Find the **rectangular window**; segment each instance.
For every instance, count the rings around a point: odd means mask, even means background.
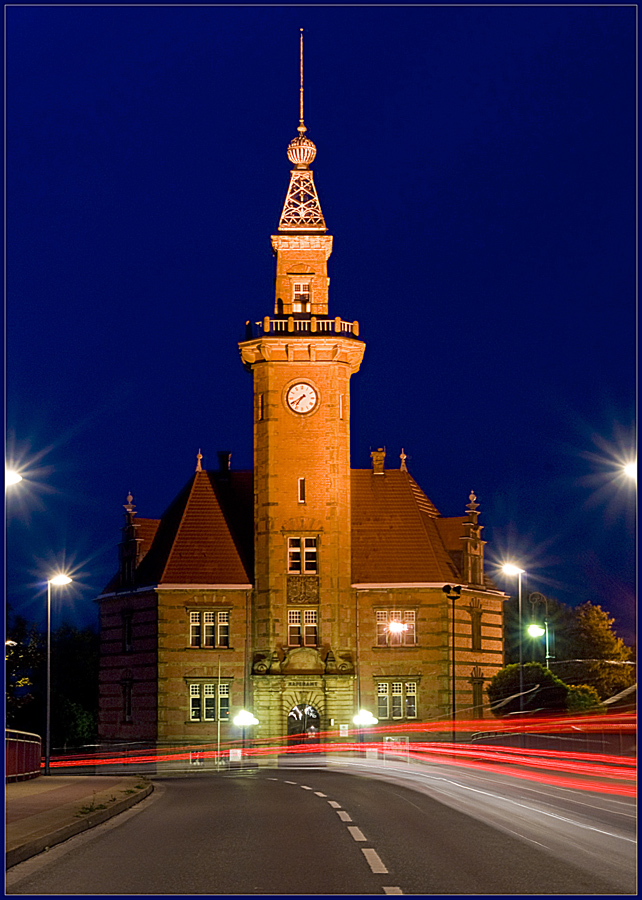
[[[229,610],[220,611],[207,610],[205,611],[190,611],[189,615],[190,621],[190,646],[196,648],[229,648]]]
[[[201,647],[201,614],[198,612],[190,612],[190,645],[193,647]]]
[[[288,610],[288,644],[291,646],[299,646],[301,642],[301,610]]]
[[[264,417],[264,396],[262,392],[257,395],[257,420],[261,421]]]
[[[304,539],[304,574],[317,574],[317,541],[315,537],[307,538]]]
[[[318,613],[316,609],[307,609],[303,610],[288,610],[288,645],[295,646],[316,646],[318,642]]]
[[[310,312],[310,284],[305,282],[297,282],[293,284],[293,312]]]
[[[403,718],[403,683],[394,682],[392,685],[392,718]]]
[[[389,687],[388,683],[380,683],[378,683],[377,709],[378,707],[377,717],[380,719],[385,719],[389,717]]]
[[[416,699],[417,685],[411,682],[405,684],[406,698],[406,718],[416,718],[417,716]]]
[[[382,719],[392,718],[397,719],[417,719],[417,682],[377,682],[377,701],[378,709],[377,718]]]
[[[215,720],[215,690],[216,686],[213,684],[203,684],[204,708],[204,720]]]
[[[201,721],[201,694],[200,685],[196,684],[192,684],[190,687],[190,721]]]
[[[218,614],[218,636],[217,645],[220,647],[229,648],[229,611],[220,611]]]
[[[298,480],[298,503],[305,503],[306,496],[305,495],[305,478],[301,477]]]
[[[339,394],[339,418],[342,420],[344,417],[344,411],[343,407],[344,401],[343,394]]]
[[[213,683],[195,683],[189,685],[190,721],[202,721],[209,722],[216,721],[218,698],[218,714],[221,721],[227,721],[229,717],[229,685]]]
[[[416,615],[414,610],[375,610],[376,636],[376,646],[410,646],[416,644]]]
[[[211,647],[215,646],[215,635],[216,613],[212,611],[207,611],[203,613],[204,637],[204,642],[203,646],[207,647]]]
[[[304,642],[305,646],[317,646],[317,610],[304,610]]]
[[[311,537],[301,538],[299,537],[288,538],[288,572],[292,574],[296,573],[301,574],[316,574],[318,570],[317,561],[317,537]]]
[[[219,691],[219,718],[221,721],[225,721],[229,720],[229,684],[219,684],[218,693]]]
[[[288,573],[301,573],[301,538],[288,538]]]

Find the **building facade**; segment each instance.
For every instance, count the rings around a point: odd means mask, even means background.
[[[484,544],[475,494],[471,493],[461,516],[443,517],[409,473],[403,451],[397,465],[388,467],[384,448],[373,451],[371,469],[353,471],[350,464],[350,378],[361,366],[365,348],[358,324],[330,311],[327,264],[332,248],[310,167],[316,153],[301,116],[298,132],[286,151],[292,167],[285,203],[272,245],[276,260],[274,307],[260,322],[246,324],[246,337],[239,345],[241,361],[253,378],[254,471],[233,472],[229,453],[220,453],[217,469],[204,470],[199,450],[195,472],[159,520],[137,517],[131,494],[127,499],[118,571],[100,596],[101,646],[99,734],[103,741],[201,742],[238,737],[231,718],[244,707],[259,719],[252,736],[269,739],[315,731],[338,737],[362,707],[390,726],[448,720],[454,708],[459,718],[480,718],[484,710],[483,686],[502,665],[502,610],[504,597],[484,572]]]

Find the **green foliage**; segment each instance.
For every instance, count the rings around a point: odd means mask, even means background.
[[[523,690],[522,707],[525,715],[541,711],[565,711],[568,691],[568,686],[551,672],[539,663],[526,663],[523,668],[521,683]],[[505,667],[493,676],[486,689],[494,715],[500,717],[520,712],[520,668],[517,663]]]
[[[555,644],[554,658],[549,663],[550,669],[568,684],[585,684],[594,687],[601,699],[606,699],[636,682],[635,666],[632,662],[635,653],[613,631],[614,619],[598,605],[586,602],[574,609],[551,598],[547,601],[549,630]],[[518,662],[519,656],[519,630],[518,603],[514,597],[505,604],[504,634],[505,642],[505,658],[508,663]],[[543,638],[533,639],[523,634],[523,652],[525,660],[530,657],[544,661],[545,644]],[[545,609],[541,603],[532,608],[527,597],[523,600],[522,621],[524,632],[532,617],[542,623]]]
[[[589,685],[569,685],[569,691],[567,697],[567,707],[569,712],[581,712],[591,710],[595,710],[602,706],[599,695],[595,688]]]
[[[36,733],[40,733],[40,718],[42,694],[42,680],[46,650],[44,638],[39,634],[35,625],[29,623],[20,615],[13,619],[6,637],[16,645],[5,645],[5,673],[6,716],[7,726]]]

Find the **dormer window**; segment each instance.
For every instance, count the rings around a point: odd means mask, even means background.
[[[293,282],[293,313],[310,312],[310,286],[309,282]]]

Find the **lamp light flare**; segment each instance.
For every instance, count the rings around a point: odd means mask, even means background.
[[[67,575],[63,573],[54,576],[53,578],[49,579],[49,583],[57,586],[61,586],[66,585],[72,582],[72,579]]]
[[[389,632],[394,633],[401,633],[407,631],[408,625],[399,621],[395,620],[389,623],[388,628]]]
[[[637,460],[624,464],[623,470],[626,477],[636,482],[637,484]]]
[[[528,634],[534,637],[542,637],[545,633],[545,629],[540,626],[536,624],[531,624],[528,628]]]
[[[517,575],[524,574],[525,570],[520,568],[515,565],[511,563],[507,563],[502,566],[502,570],[504,574],[516,576]]]
[[[13,470],[5,470],[5,482],[6,486],[9,486],[17,484],[22,481],[22,477],[17,471]]]

